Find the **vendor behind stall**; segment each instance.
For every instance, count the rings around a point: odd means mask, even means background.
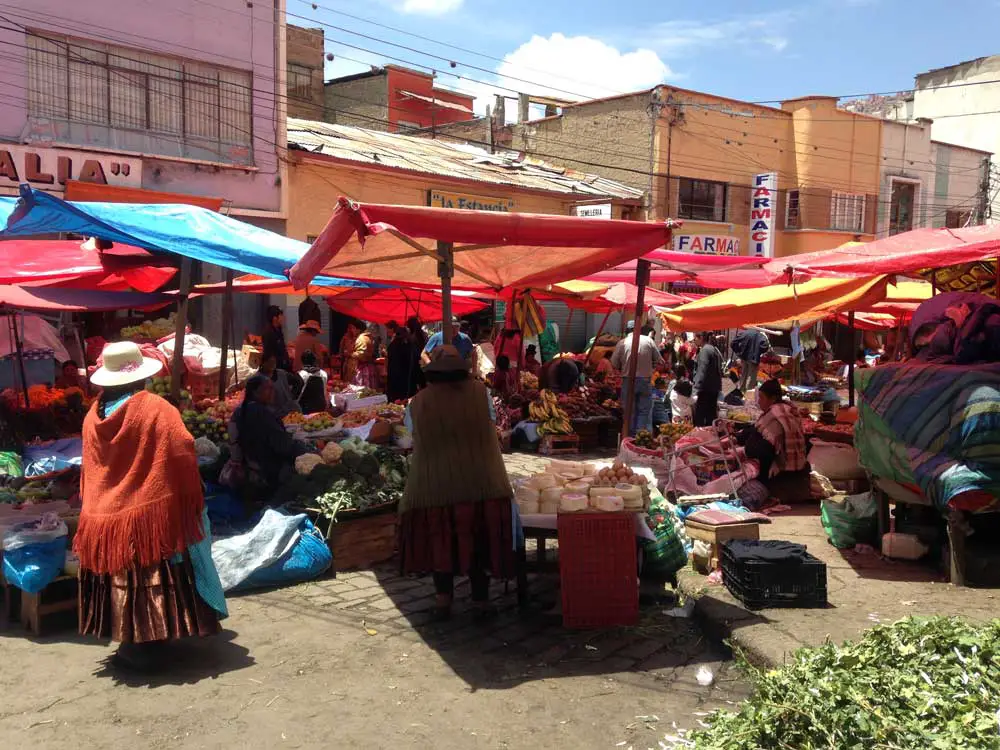
[[[270,354],[262,359],[259,372],[270,380],[273,386],[273,395],[269,403],[273,412],[280,419],[292,412],[301,410],[297,401],[298,396],[301,391],[301,382],[297,375],[285,371],[277,367],[277,360],[274,354]]]
[[[510,360],[507,355],[500,355],[497,359],[496,364],[496,368],[492,375],[492,388],[494,395],[498,396],[505,399],[517,392],[519,388],[519,379],[516,371],[512,369]]]
[[[284,311],[278,305],[272,305],[267,308],[267,324],[261,335],[262,347],[262,360],[273,355],[276,360],[276,367],[286,371],[292,371],[292,363],[287,350],[284,333]]]
[[[557,357],[544,365],[540,371],[539,378],[539,389],[548,389],[556,393],[568,393],[581,385],[581,369],[575,360],[569,357]]]
[[[243,472],[248,484],[259,486],[266,490],[275,490],[293,471],[295,458],[306,452],[306,446],[291,437],[273,409],[273,403],[277,390],[273,381],[265,375],[253,375],[247,382],[243,401],[233,414],[229,427],[231,441],[238,446],[243,465]]]
[[[314,354],[317,366],[326,366],[330,351],[319,341],[318,336],[322,333],[321,324],[316,320],[308,320],[299,325],[300,334],[293,340],[292,346],[294,355],[293,366],[297,372],[303,368],[303,354],[308,351]]]
[[[306,415],[324,411],[330,406],[329,397],[327,389],[328,374],[318,366],[317,356],[311,351],[307,350],[301,354],[302,368],[298,374],[303,383],[302,390],[297,400],[302,412]]]
[[[783,394],[780,382],[772,379],[761,385],[757,390],[758,405],[762,412],[760,417],[738,437],[738,442],[745,445],[747,457],[758,461],[760,468],[760,481],[765,485],[772,496],[783,502],[800,502],[810,498],[810,467],[807,461],[805,438],[797,410],[782,398]]]
[[[541,364],[538,360],[537,355],[537,348],[534,344],[530,344],[525,348],[524,365],[524,370],[537,377],[541,369]]]
[[[359,324],[352,320],[347,323],[346,330],[341,338],[338,351],[342,359],[341,370],[341,379],[347,383],[353,383],[357,372],[357,360],[355,354],[355,348],[360,329]]]
[[[77,363],[73,360],[67,360],[61,364],[61,375],[55,379],[55,387],[61,389],[78,388],[86,393],[88,389],[86,381],[81,377]]]
[[[366,328],[356,339],[354,350],[354,357],[357,364],[356,374],[354,378],[354,384],[362,387],[374,389],[378,389],[378,380],[376,366],[376,360],[379,355],[379,332],[377,324],[371,323]]]

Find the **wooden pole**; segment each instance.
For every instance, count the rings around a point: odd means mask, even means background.
[[[634,328],[632,334],[630,356],[628,364],[628,372],[623,383],[627,385],[629,397],[623,405],[623,415],[622,438],[630,436],[630,426],[634,408],[636,387],[636,371],[641,332],[641,327],[644,311],[644,303],[645,291],[650,275],[650,262],[640,259],[637,264],[636,278],[637,294],[634,322]]]
[[[228,372],[229,340],[231,336],[233,300],[233,291],[234,271],[228,268],[225,275],[226,286],[223,299],[221,357],[221,364],[218,394],[220,401],[224,399],[228,383]]]
[[[850,343],[851,347],[848,365],[848,375],[849,407],[855,407],[855,392],[854,377],[857,343],[855,323],[855,314],[853,310],[848,313],[848,322],[850,333]]]
[[[17,330],[17,313],[11,313],[8,318],[15,348],[25,403],[26,409],[31,409],[23,355],[23,344]]]
[[[454,273],[453,254],[453,243],[437,241],[437,252],[441,259],[438,264],[438,272],[441,280],[442,328],[442,343],[446,345],[452,344],[454,333],[452,323],[452,307],[451,284]]]
[[[559,337],[564,341],[569,337],[571,329],[571,324],[574,316],[575,308],[569,306],[569,311],[567,319],[565,335]],[[568,351],[568,349],[564,349],[563,346],[560,346],[560,351]]]
[[[188,297],[191,286],[191,268],[192,262],[190,258],[184,257],[181,262],[177,316],[176,321],[174,349],[171,372],[171,396],[178,404],[181,388],[181,378],[183,371],[183,354],[188,312]]]

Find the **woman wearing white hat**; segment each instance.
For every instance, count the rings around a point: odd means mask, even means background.
[[[193,437],[187,431],[176,408],[160,396],[144,391],[145,380],[161,371],[161,362],[143,356],[136,343],[120,342],[105,346],[102,365],[90,379],[104,390],[85,418],[82,434],[81,515],[73,546],[80,560],[80,632],[121,643],[115,658],[126,666],[145,669],[155,666],[156,650],[167,641],[191,635],[207,636],[219,632],[219,620],[227,615],[222,587],[210,555],[210,537]]]

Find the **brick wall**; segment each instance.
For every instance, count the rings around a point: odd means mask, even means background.
[[[511,147],[542,159],[583,171],[593,172],[641,190],[648,191],[651,153],[649,92],[639,92],[632,95],[565,108],[560,116],[514,125]]]
[[[286,48],[287,62],[290,68],[288,87],[287,112],[289,117],[317,120],[323,119],[324,99],[324,31],[318,28],[304,28],[291,25],[286,25]],[[292,69],[299,66],[310,69],[311,81],[308,98],[292,91]]]
[[[388,95],[386,73],[382,73],[344,81],[333,82],[325,84],[325,108],[324,121],[360,127],[372,130],[388,131]]]
[[[474,119],[438,125],[433,128],[426,128],[408,133],[418,137],[431,138],[437,136],[447,136],[451,139],[463,139],[475,145],[485,148],[489,140],[490,118],[480,117]],[[512,141],[512,128],[508,126],[494,128],[494,143],[496,147],[510,148]]]

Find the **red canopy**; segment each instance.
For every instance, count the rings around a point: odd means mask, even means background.
[[[646,254],[642,258],[652,262],[650,282],[661,283],[684,281],[715,289],[734,288],[755,288],[773,283],[769,276],[761,269],[770,259],[738,256],[699,254],[658,249]],[[609,283],[634,281],[636,274],[636,261],[633,260],[591,275],[584,280]]]
[[[74,312],[96,312],[129,309],[154,310],[177,301],[170,296],[156,293],[150,294],[131,292],[114,292],[72,288],[60,288],[43,286],[31,287],[7,285],[0,285],[0,307],[6,307],[22,309]]]
[[[161,287],[175,275],[177,269],[167,266],[169,259],[155,256],[141,248],[118,244],[107,250],[100,251],[78,241],[56,240],[10,239],[0,242],[0,284],[49,285],[117,291],[136,289],[142,292],[152,292]]]
[[[290,269],[290,279],[297,288],[303,288],[319,274],[413,287],[435,287],[439,285],[436,241],[454,243],[454,288],[473,290],[497,290],[507,287],[541,286],[592,274],[641,256],[670,242],[672,222],[654,223],[543,215],[356,203],[341,197],[330,221],[304,257]]]
[[[432,290],[422,289],[387,289],[352,289],[328,296],[327,301],[331,308],[340,312],[366,321],[384,324],[393,321],[403,324],[410,316],[416,316],[421,320],[439,320],[442,316],[441,293]],[[477,312],[487,307],[486,303],[459,293],[452,297],[452,315],[459,316]]]
[[[559,294],[556,287],[549,292],[539,292],[536,296],[543,298],[553,298],[562,300],[568,307],[587,311],[593,313],[602,313],[617,310],[624,307],[634,308],[637,302],[638,287],[631,283],[620,282],[609,285],[605,291],[593,297],[567,296]],[[674,307],[687,301],[681,296],[646,287],[644,295],[644,306]]]
[[[1000,225],[985,225],[953,229],[918,229],[866,243],[853,243],[829,250],[780,258],[770,262],[764,269],[776,281],[786,281],[791,271],[798,278],[811,276],[840,277],[871,276],[888,273],[915,274],[923,269],[943,267],[997,258],[1000,254]]]

